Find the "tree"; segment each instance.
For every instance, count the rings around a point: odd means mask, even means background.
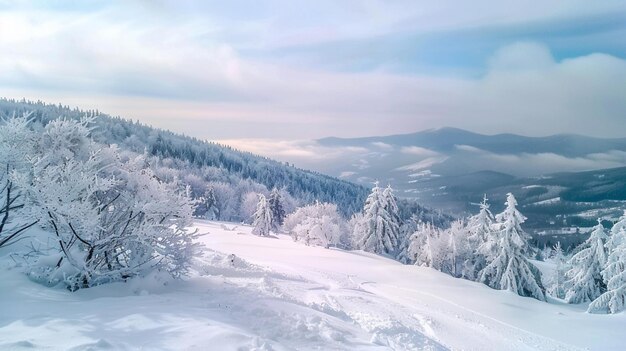
[[[467,230],[469,235],[468,242],[471,250],[473,251],[466,275],[467,279],[477,280],[481,271],[487,266],[487,258],[491,258],[496,256],[497,242],[493,228],[495,219],[489,208],[490,208],[486,194],[480,204],[480,209],[479,213],[473,216],[468,219]]]
[[[184,230],[190,224],[194,205],[187,189],[181,191],[176,184],[165,183],[156,178],[142,156],[122,162],[118,149],[97,144],[89,136],[88,120],[78,121],[59,120],[49,123],[34,141],[35,147],[24,161],[25,167],[12,173],[12,179],[22,191],[28,214],[38,220],[41,226],[49,231],[56,247],[51,248],[56,254],[38,259],[32,263],[30,275],[50,284],[64,283],[71,291],[115,281],[122,281],[156,269],[165,271],[176,277],[184,275],[198,246],[193,242],[194,234]]]
[[[336,205],[327,203],[317,203],[299,208],[293,213],[286,217],[284,226],[296,241],[300,241],[308,245],[327,247],[340,245],[346,230],[346,225],[345,220],[338,214]]]
[[[552,248],[551,257],[553,261],[555,266],[553,275],[551,279],[550,286],[548,290],[548,293],[553,296],[560,299],[564,299],[566,294],[565,283],[565,275],[567,271],[566,259],[561,246],[560,242],[556,242],[558,243]]]
[[[206,219],[211,220],[218,220],[220,216],[219,215],[219,208],[216,197],[214,188],[212,186],[208,186],[204,194],[200,199],[199,203],[198,210],[202,216]]]
[[[268,202],[269,206],[272,216],[272,229],[277,233],[283,224],[285,217],[285,211],[283,205],[282,196],[277,188],[273,188],[269,196]]]
[[[27,219],[23,211],[24,205],[20,189],[16,187],[10,175],[15,171],[23,169],[26,162],[27,157],[34,152],[34,134],[28,127],[29,122],[28,115],[6,119],[0,127],[0,168],[3,172],[0,181],[0,248],[17,242],[22,234],[35,225],[39,221],[31,219]]]
[[[381,254],[393,254],[397,249],[398,243],[399,227],[397,209],[393,195],[393,190],[389,187],[383,191],[376,183],[366,201],[363,211],[363,223],[358,228],[365,231],[362,233],[354,233],[358,236],[357,243],[357,247],[362,250]]]
[[[448,256],[447,263],[447,267],[448,273],[455,277],[469,277],[472,273],[472,252],[469,245],[468,234],[465,224],[461,219],[453,222],[450,228],[444,231],[444,234],[447,240],[447,247],[444,253]]]
[[[420,223],[417,230],[410,238],[410,243],[408,249],[408,257],[415,265],[429,267],[442,271],[443,271],[446,261],[446,256],[445,252],[447,248],[444,241],[441,238],[441,231],[431,223]]]
[[[258,198],[259,198],[256,211],[254,214],[253,229],[252,233],[261,236],[269,236],[270,234],[272,222],[272,215],[268,204],[266,198],[263,194],[259,194]]]
[[[595,313],[617,313],[626,309],[626,226],[620,225],[617,232],[614,232],[611,237],[614,241],[615,245],[609,254],[606,265],[602,272],[602,276],[608,290],[592,302],[589,307],[588,311]]]
[[[540,300],[545,300],[544,289],[542,284],[540,271],[528,261],[524,254],[527,249],[526,235],[520,227],[526,218],[516,209],[517,201],[511,192],[507,196],[506,209],[501,214],[497,215],[497,251],[493,257],[487,257],[487,264],[480,274],[479,280],[492,288],[511,291],[523,296],[533,297]]]
[[[607,236],[600,219],[598,219],[598,223],[594,228],[589,238],[576,249],[577,253],[572,256],[568,263],[572,268],[566,273],[568,290],[565,299],[567,303],[575,303],[590,302],[596,299],[606,291],[606,284],[602,276],[602,271],[607,262],[607,255],[605,247]]]

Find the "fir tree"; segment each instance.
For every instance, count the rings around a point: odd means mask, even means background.
[[[606,264],[607,260],[605,245],[607,236],[599,218],[598,223],[594,228],[589,238],[577,248],[577,253],[571,257],[568,263],[572,268],[566,273],[568,289],[565,300],[569,303],[580,303],[593,301],[606,291],[606,285],[602,276],[602,271]]]
[[[494,257],[497,248],[493,227],[495,219],[489,208],[490,208],[486,194],[480,204],[480,210],[478,214],[469,218],[467,228],[469,235],[468,239],[470,247],[473,248],[473,254],[466,274],[468,279],[474,280],[478,279],[479,274],[486,265],[488,257]]]
[[[553,261],[555,265],[554,272],[551,281],[549,292],[554,297],[561,299],[565,298],[566,289],[565,288],[565,274],[567,270],[566,260],[560,242],[556,242],[558,243],[552,248],[551,255]]]
[[[270,210],[272,217],[272,229],[277,233],[283,224],[285,217],[285,211],[283,207],[281,194],[277,188],[273,188],[269,196],[268,202]]]
[[[360,237],[357,241],[357,247],[362,250],[381,254],[391,254],[396,252],[399,229],[399,223],[397,222],[397,207],[395,208],[396,212],[393,214],[395,201],[392,202],[393,198],[391,187],[383,191],[376,183],[366,201],[363,212],[363,223],[357,227],[365,232],[361,233],[354,233]]]
[[[540,300],[545,300],[544,289],[541,280],[541,274],[538,269],[529,262],[524,254],[527,249],[526,235],[520,227],[526,218],[516,209],[517,203],[515,198],[510,192],[507,196],[506,209],[495,218],[498,220],[496,237],[498,250],[493,257],[488,257],[486,266],[480,273],[479,280],[491,287],[502,290],[508,290],[523,296],[533,297]]]
[[[252,233],[261,236],[268,236],[270,235],[272,220],[272,215],[267,201],[265,196],[259,193],[259,200],[256,211],[254,214],[254,220],[253,224],[254,228]]]
[[[589,312],[600,312],[617,313],[626,309],[626,227],[620,225],[619,231],[615,232],[611,237],[616,245],[609,254],[606,265],[602,272],[602,276],[607,286],[607,291],[591,303],[589,307]]]

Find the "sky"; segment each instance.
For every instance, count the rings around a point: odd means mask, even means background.
[[[224,141],[258,139],[303,140],[331,136],[350,137],[407,133],[448,125],[488,134],[508,132],[534,136],[562,133],[575,133],[605,137],[626,137],[626,1],[518,1],[426,1],[414,0],[306,1],[284,0],[256,1],[22,1],[0,0],[0,96],[33,99],[107,112],[201,138]]]

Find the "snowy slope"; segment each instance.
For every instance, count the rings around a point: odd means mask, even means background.
[[[622,350],[626,348],[626,313],[610,316],[584,314],[585,306],[570,306],[558,303],[549,304],[490,289],[482,285],[450,277],[430,269],[405,265],[371,254],[303,246],[282,235],[274,239],[251,236],[249,227],[225,223],[198,222],[198,230],[208,234],[201,239],[211,250],[197,260],[197,272],[184,282],[175,282],[156,275],[124,284],[114,284],[71,293],[61,289],[43,287],[29,281],[6,255],[0,259],[0,350],[316,350],[580,350]]]

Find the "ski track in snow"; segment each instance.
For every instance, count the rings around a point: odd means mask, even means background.
[[[196,260],[194,273],[183,282],[155,275],[121,284],[112,284],[71,293],[59,288],[46,288],[31,282],[7,260],[0,261],[0,350],[236,350],[240,351],[303,350],[620,350],[626,340],[623,334],[624,316],[595,316],[582,313],[581,307],[549,304],[490,289],[479,284],[452,278],[426,268],[407,266],[372,254],[304,246],[281,234],[278,239],[251,236],[249,227],[238,226],[237,231],[229,230],[234,225],[201,221],[196,224],[205,235],[201,239],[209,249]],[[580,322],[580,332],[599,333],[596,337],[604,342],[601,347],[591,336],[585,338],[566,328]]]

